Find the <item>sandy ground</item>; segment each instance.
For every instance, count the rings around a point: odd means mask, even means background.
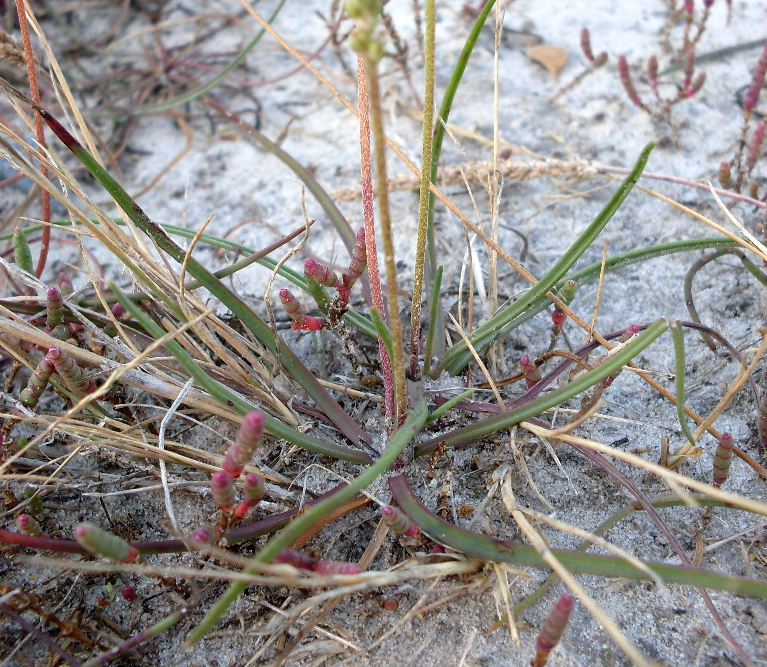
[[[508,7],[498,59],[498,105],[493,109],[493,31],[482,34],[451,117],[460,145],[446,144],[442,164],[462,168],[471,181],[473,164],[491,161],[495,111],[501,144],[548,173],[554,169],[544,158],[563,161],[560,172],[524,181],[507,175],[500,202],[500,246],[518,258],[523,234],[528,244],[527,269],[539,278],[605,204],[618,182],[602,175],[573,178],[585,166],[631,167],[645,143],[657,141],[647,171],[696,181],[715,178],[719,163],[734,155],[743,118],[736,93],[748,84],[760,47],[698,64],[708,79],[699,94],[673,107],[666,119],[654,119],[630,103],[617,77],[617,56],[626,54],[642,99],[652,100],[640,73],[653,53],[667,66],[661,38],[668,13],[668,2],[539,2],[520,0]],[[303,224],[302,187],[293,174],[198,101],[184,107],[181,118],[167,114],[137,117],[125,135],[129,143],[119,162],[122,182],[138,199],[153,219],[197,229],[213,216],[208,230],[258,248]],[[551,597],[518,618],[520,644],[514,644],[506,627],[490,633],[502,607],[494,572],[492,568],[465,580],[417,582],[344,600],[286,664],[526,666]],[[122,20],[120,3],[76,10],[49,24],[53,47],[67,43],[69,29],[85,42],[98,40],[115,20],[124,36],[95,57],[61,58],[74,90],[101,79],[77,97],[98,131],[117,137],[132,98],[127,87],[108,81],[117,72],[145,68],[165,50],[192,43],[205,28],[216,34],[184,57],[217,71],[257,29],[236,2],[172,1],[131,6]],[[357,122],[336,98],[267,37],[214,94],[293,155],[333,194],[354,226],[359,225]],[[588,591],[648,658],[662,664],[714,666],[743,663],[723,640],[696,590],[678,587],[660,590],[650,584],[580,577]],[[252,588],[219,631],[187,654],[180,647],[184,632],[170,632],[121,664],[210,666],[271,664],[274,648],[262,650],[271,609],[297,604],[301,592]],[[589,529],[630,500],[601,471],[569,449],[550,450],[522,431],[517,438],[534,480],[561,520]],[[681,284],[693,258],[680,254],[607,276],[596,326],[602,333],[662,316],[687,319]],[[684,441],[673,408],[626,372],[605,396],[604,418],[593,419],[578,433],[659,460],[661,437],[670,438],[672,451]],[[701,320],[722,332],[740,351],[754,348],[763,316],[757,284],[731,258],[707,267],[695,283]],[[682,239],[716,236],[700,223],[638,190],[632,195],[579,266],[635,248]],[[477,505],[485,498],[489,473],[512,460],[508,439],[452,453],[430,476],[423,461],[408,470],[413,487],[433,510],[444,488],[452,508]],[[705,546],[736,535],[705,554],[704,565],[744,576],[765,577],[764,523],[754,516],[721,511],[702,534]],[[579,605],[564,640],[548,664],[579,666],[629,664],[597,622]],[[699,55],[764,37],[764,3],[733,1],[729,17],[725,2],[716,0],[698,50]],[[400,68],[387,59],[384,79],[387,132],[411,160],[419,161],[420,130],[415,98]],[[712,409],[737,371],[737,364],[712,354],[688,334],[688,405],[702,415]],[[717,609],[755,664],[767,664],[767,609],[763,602],[712,592]],[[318,12],[330,16],[330,0],[288,1],[274,28],[305,55],[316,52],[329,33]],[[398,261],[404,284],[411,273],[418,204],[405,168],[391,157],[391,172],[406,179],[393,195]],[[438,3],[438,99],[471,25],[459,1]],[[636,515],[608,534],[613,542],[639,556],[676,563],[677,558],[646,517]],[[319,546],[337,557],[358,558],[375,526],[374,510],[364,510],[328,530]],[[445,287],[457,291],[466,249],[461,223],[439,208],[440,254],[446,264]],[[754,401],[746,391],[717,421],[748,454],[765,460],[754,435]],[[510,374],[520,354],[538,355],[549,346],[549,321],[541,316],[511,334],[498,374]],[[165,537],[159,493],[154,504],[120,500],[109,507],[144,539]],[[421,92],[421,63],[411,2],[392,0],[388,9],[408,54],[414,89]],[[707,191],[647,179],[642,183],[726,225],[723,215]],[[316,202],[306,195],[307,217],[316,219],[306,252],[331,259],[344,251]],[[481,516],[459,518],[458,522],[500,537],[520,537],[497,497]],[[665,338],[636,360],[673,391],[673,347]],[[329,361],[314,338],[288,335],[318,375],[335,380],[349,369]],[[567,93],[556,94],[587,66],[578,44],[582,26],[590,28],[594,52],[608,51],[609,62]],[[348,100],[355,101],[355,86],[329,46],[311,61]],[[488,226],[488,194],[472,182],[478,213],[460,181],[444,187],[448,195],[470,218]],[[203,492],[180,490],[176,504],[182,525],[193,528],[208,512]],[[698,513],[676,510],[663,513],[689,554],[694,551]],[[763,501],[766,486],[748,467],[735,464],[728,489]],[[557,78],[527,52],[538,43],[563,49],[568,60]],[[232,280],[239,293],[260,301],[269,272],[255,267]],[[705,454],[682,468],[686,474],[709,481],[713,440],[705,437]],[[505,266],[499,270],[501,299],[517,296],[528,285]],[[509,576],[512,601],[530,593],[545,575],[532,570],[529,578]],[[520,503],[546,512],[521,471],[512,472]],[[656,478],[622,467],[649,496],[668,491]],[[140,627],[152,614],[134,614],[120,601],[109,612],[130,627]],[[573,306],[588,321],[598,290],[592,285],[579,292]],[[106,582],[98,577],[84,582],[67,575],[79,596],[99,596]],[[372,567],[386,568],[402,558],[403,548],[388,541]],[[738,204],[732,211],[753,231],[764,213]],[[323,491],[332,480],[319,469],[309,469],[305,479],[312,491]],[[552,546],[575,547],[576,539],[548,530]],[[216,432],[198,435],[197,446],[216,448]],[[227,260],[203,249],[198,255],[216,267]],[[485,277],[488,259],[479,241],[474,246]],[[74,261],[73,251],[62,245],[54,260]],[[291,471],[319,461],[300,454]],[[384,596],[398,600],[395,612],[380,608]],[[574,347],[582,343],[585,333],[568,327]],[[202,609],[211,603],[220,587],[204,591]],[[85,515],[99,510],[91,498],[77,512]],[[388,492],[382,482],[371,491],[385,501]],[[160,77],[171,86],[176,72],[168,67]],[[355,63],[344,44],[338,49],[347,64]],[[364,650],[391,628],[397,628],[368,652]],[[444,600],[425,614],[409,611]],[[262,16],[271,12],[272,2],[257,4]],[[337,463],[333,470],[349,475],[354,469]],[[219,30],[222,16],[240,17]],[[151,22],[151,9],[159,10],[160,23]],[[763,161],[754,173],[764,181]],[[486,304],[477,298],[477,318]]]

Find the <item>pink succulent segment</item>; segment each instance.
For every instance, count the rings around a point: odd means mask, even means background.
[[[50,288],[47,293],[47,301],[46,306],[47,310],[46,323],[46,330],[49,332],[53,330],[63,322],[63,300],[61,292],[55,288]]]
[[[72,389],[78,393],[83,394],[91,393],[96,387],[92,380],[85,377],[83,369],[78,365],[76,361],[63,350],[57,347],[53,347],[48,350],[46,357],[54,366],[57,372]]]
[[[398,508],[391,506],[387,506],[382,509],[382,516],[384,521],[391,530],[396,534],[411,538],[416,538],[420,536],[420,529],[413,521]]]
[[[282,289],[279,293],[280,299],[286,312],[293,321],[291,328],[295,330],[301,330],[313,332],[318,331],[323,328],[323,322],[317,318],[305,315],[299,302],[290,291],[286,289]]]
[[[734,443],[733,436],[729,433],[723,433],[718,442],[713,464],[713,485],[718,488],[727,480],[732,458]]]
[[[16,523],[19,530],[23,535],[34,536],[38,536],[42,534],[42,529],[38,521],[31,515],[26,513],[18,516],[16,520]]]
[[[560,640],[567,624],[574,605],[573,597],[567,594],[563,594],[559,599],[551,611],[547,619],[536,640],[536,654],[535,658],[530,664],[534,667],[544,667],[552,650]]]
[[[215,527],[204,525],[194,530],[190,537],[191,542],[194,547],[199,548],[215,545],[220,535],[220,531]]]
[[[235,501],[235,490],[233,480],[224,470],[219,470],[212,474],[210,487],[213,500],[217,507],[223,511],[231,509]]]
[[[536,384],[541,378],[541,374],[533,360],[526,356],[520,358],[519,363],[524,375],[527,386],[529,388]]]
[[[314,570],[316,563],[307,555],[299,551],[287,548],[286,548],[274,559],[274,563],[279,564],[288,564],[298,569],[309,570]]]
[[[250,473],[244,478],[244,486],[245,498],[237,505],[232,516],[236,519],[242,519],[246,517],[254,507],[256,507],[266,495],[266,481],[261,475]]]
[[[323,286],[330,288],[337,287],[342,285],[337,276],[331,269],[312,259],[306,259],[304,265],[304,273],[306,277],[311,279]]]
[[[21,393],[20,398],[23,405],[29,409],[34,408],[37,404],[41,395],[47,386],[55,368],[51,360],[46,355],[38,364],[35,371],[31,377],[27,386]]]
[[[320,560],[315,567],[315,571],[321,575],[352,575],[361,573],[358,565],[350,562],[327,560]]]
[[[119,537],[105,531],[92,523],[79,523],[74,530],[74,536],[77,542],[91,553],[96,554],[117,562],[126,563],[134,562],[138,556],[138,551],[126,541]]]
[[[766,43],[753,74],[752,81],[744,99],[744,109],[748,115],[756,108],[767,71],[767,45]]]

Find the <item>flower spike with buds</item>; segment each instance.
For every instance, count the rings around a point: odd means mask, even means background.
[[[222,467],[223,471],[232,479],[238,478],[245,466],[252,458],[263,437],[265,418],[259,411],[246,414],[235,438],[235,442],[227,449]]]
[[[79,523],[74,530],[74,536],[78,543],[90,552],[120,563],[132,563],[138,558],[138,551],[125,540],[117,536],[107,532],[92,523]]]
[[[391,506],[385,506],[382,510],[382,516],[384,521],[391,530],[396,534],[411,538],[416,538],[420,536],[420,529],[413,521],[398,508]]]
[[[282,289],[279,293],[280,299],[286,312],[293,321],[291,328],[295,330],[301,330],[313,332],[322,329],[324,323],[320,319],[308,316],[303,313],[300,303],[288,289]]]
[[[568,594],[563,594],[552,609],[547,619],[536,640],[536,656],[530,663],[532,667],[544,667],[547,663],[549,654],[560,640],[567,624],[574,605],[574,599]]]

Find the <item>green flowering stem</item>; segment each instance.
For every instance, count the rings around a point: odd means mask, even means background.
[[[405,422],[391,437],[388,444],[378,460],[346,486],[340,489],[330,497],[301,514],[266,544],[253,560],[253,564],[268,564],[313,526],[320,522],[331,512],[366,488],[391,467],[406,447],[424,426],[428,415],[420,384],[411,383],[411,409]],[[215,625],[248,586],[246,582],[233,582],[202,621],[187,637],[184,647],[189,648],[205,636]]]

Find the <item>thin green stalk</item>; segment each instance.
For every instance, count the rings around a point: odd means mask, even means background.
[[[179,263],[186,262],[188,272],[199,281],[234,314],[255,337],[272,352],[276,352],[277,342],[268,324],[257,315],[234,293],[197,260],[189,255],[168,236],[160,226],[153,222],[130,196],[93,157],[51,114],[3,81],[2,86],[39,112],[50,128],[68,149],[75,155],[141,231],[151,238],[160,250]],[[284,368],[307,392],[337,427],[355,444],[371,439],[343,410],[316,378],[287,346],[281,346],[281,357]]]
[[[167,112],[200,96],[205,94],[216,86],[244,60],[249,52],[257,45],[265,33],[263,28],[240,52],[237,56],[212,79],[207,83],[175,98],[156,104],[131,109],[131,115],[143,115]],[[278,4],[266,22],[270,24],[274,21],[285,4],[286,0],[280,0]]]
[[[273,538],[266,545],[253,559],[253,564],[269,564],[278,555],[313,526],[321,522],[333,510],[354,497],[371,484],[391,467],[403,451],[425,424],[428,415],[420,384],[411,383],[411,411],[404,423],[392,436],[387,446],[377,461],[345,487],[339,490],[331,497],[319,503],[295,519]],[[188,636],[185,643],[187,648],[193,645],[209,632],[248,586],[247,582],[233,582],[201,622]]]
[[[695,447],[696,443],[693,435],[686,421],[686,416],[684,411],[685,397],[685,355],[684,334],[681,322],[677,321],[670,325],[670,330],[674,344],[675,356],[675,365],[676,405],[678,418],[683,432],[691,446]]]
[[[460,446],[497,432],[536,416],[582,393],[619,370],[669,328],[668,322],[662,318],[650,325],[646,330],[632,338],[626,345],[607,357],[602,363],[561,388],[508,412],[501,413],[443,435],[421,444],[415,448],[415,455],[419,456],[430,452],[435,442],[449,447]]]
[[[393,333],[392,340],[392,370],[394,382],[395,424],[400,424],[407,413],[407,402],[403,338],[398,301],[398,287],[389,199],[386,159],[385,137],[380,92],[380,84],[376,62],[365,53],[364,58],[368,85],[371,126],[373,140],[376,175],[376,193],[379,205],[379,223],[383,248],[388,306],[388,323]]]
[[[434,136],[430,175],[430,183],[436,183],[442,144],[445,134],[445,129],[457,90],[467,66],[477,40],[483,29],[487,18],[494,5],[496,0],[487,0],[476,19],[463,47],[446,88],[438,114],[437,124],[434,130]],[[434,230],[434,218],[435,196],[430,192],[429,202],[427,236],[428,240],[428,270],[432,275],[436,266],[436,248]]]
[[[421,372],[417,363],[420,350],[421,325],[420,320],[422,294],[425,270],[429,204],[429,200],[433,196],[430,190],[430,169],[432,153],[435,74],[434,70],[435,50],[435,0],[426,0],[424,20],[425,31],[424,66],[424,107],[422,131],[422,160],[419,205],[419,216],[412,297],[411,315],[410,374],[411,379],[420,379]]]
[[[222,404],[231,408],[239,414],[245,415],[256,407],[237,393],[207,375],[197,360],[192,357],[178,341],[170,340],[164,346],[174,357],[181,366],[200,387]],[[313,438],[291,428],[272,416],[265,415],[265,429],[272,436],[283,439],[303,449],[342,460],[358,463],[368,463],[372,460],[367,453]],[[117,299],[130,314],[144,329],[147,333],[156,339],[163,336],[167,333],[134,303],[120,288],[113,284],[111,288]]]
[[[503,310],[469,335],[468,339],[476,350],[480,351],[497,339],[506,324],[524,312],[540,298],[545,296],[566,274],[579,258],[594,241],[623,203],[641,175],[654,145],[650,143],[645,147],[633,169],[599,214],[541,280],[508,308]],[[432,377],[437,377],[444,369],[453,375],[459,372],[472,358],[466,342],[462,340],[448,350],[439,364],[432,372]]]

